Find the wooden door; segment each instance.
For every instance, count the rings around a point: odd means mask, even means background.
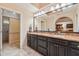
[[[9,44],[16,47],[20,47],[20,20],[19,19],[11,18],[10,19],[9,32]]]

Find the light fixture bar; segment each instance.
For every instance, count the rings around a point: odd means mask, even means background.
[[[78,3],[63,3],[61,4],[56,4],[54,7],[52,4],[46,8],[43,9],[35,13],[34,16],[40,16],[47,13],[51,11],[54,13],[65,9],[68,7],[72,7],[74,5]],[[48,10],[49,9],[51,10]]]

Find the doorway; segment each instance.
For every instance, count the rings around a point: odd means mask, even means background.
[[[16,18],[6,17],[8,16],[2,16],[2,48],[5,49],[7,49],[4,47],[9,46],[19,48],[20,48],[20,20]]]
[[[3,15],[2,19],[3,17],[2,22],[2,43],[5,44],[5,43],[9,43],[9,17],[4,17]]]
[[[46,31],[46,20],[42,20],[41,23],[41,31]]]

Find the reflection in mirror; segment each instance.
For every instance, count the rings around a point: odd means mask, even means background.
[[[58,10],[53,10],[48,12],[41,15],[34,16],[33,25],[33,31],[48,31],[53,32],[51,31],[57,32],[55,31],[68,32],[79,32],[79,16],[78,18],[79,15],[78,10],[79,12],[79,8],[76,7],[79,7],[79,5],[78,4],[74,4],[74,5],[65,6],[65,7],[57,9]],[[60,10],[61,9],[61,11],[57,11]],[[71,6],[73,7],[70,7]],[[51,9],[51,8],[50,7],[50,9]],[[63,10],[63,8],[64,8],[64,9]],[[48,10],[48,9],[47,8],[47,10]],[[55,11],[55,12],[54,13],[54,11]],[[76,17],[76,15],[77,15],[77,16]]]
[[[67,32],[73,32],[73,21],[68,17],[63,17],[59,18],[56,22],[56,31]]]
[[[34,20],[35,24],[34,23],[35,27],[34,25],[34,31],[47,31],[47,22],[48,18],[47,20],[47,15],[43,15],[38,17],[37,16]]]

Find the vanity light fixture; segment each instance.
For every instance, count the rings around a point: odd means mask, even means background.
[[[63,7],[62,10],[66,9],[66,7]]]
[[[55,9],[52,5],[51,10],[51,11]]]
[[[38,12],[37,12],[35,16],[39,16],[47,13],[51,11],[54,13],[57,12],[65,10],[64,9],[72,7],[74,4],[78,4],[76,3],[61,3],[59,4],[59,3],[54,6],[52,4],[49,6],[43,9]]]
[[[45,12],[43,11],[41,11],[41,14],[45,14]]]
[[[62,3],[61,6],[62,7],[66,6],[67,4],[66,3]]]
[[[60,5],[58,3],[55,8],[56,9],[60,8]]]
[[[68,7],[69,8],[73,6],[71,5],[70,5],[66,7]]]

